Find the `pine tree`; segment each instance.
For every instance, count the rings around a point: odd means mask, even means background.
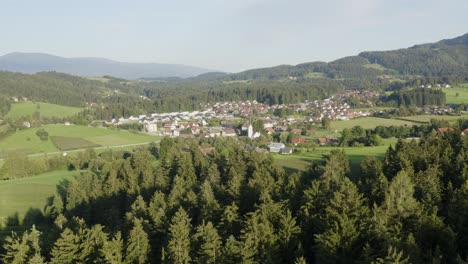
[[[43,257],[38,253],[36,253],[33,257],[29,259],[28,264],[44,264],[46,263]]]
[[[184,264],[189,263],[192,259],[190,255],[191,249],[191,234],[191,226],[190,222],[191,220],[188,215],[183,208],[179,208],[179,209],[171,220],[171,224],[169,228],[169,235],[168,252],[171,259],[173,263],[180,264]]]
[[[409,261],[407,257],[405,258],[402,251],[400,251],[397,249],[391,246],[390,246],[388,250],[388,253],[386,257],[377,259],[374,263],[373,261],[372,264],[405,264],[409,263]]]
[[[388,187],[388,181],[382,171],[382,162],[374,157],[369,156],[362,161],[360,166],[361,172],[358,185],[360,190],[368,199],[371,206],[374,202],[379,205],[384,201],[385,197],[385,193]]]
[[[221,239],[216,229],[211,222],[206,223],[208,224],[203,224],[197,227],[197,231],[195,235],[194,234],[194,239],[198,242],[199,248],[197,253],[198,257],[197,262],[202,263],[214,263],[219,262],[220,257],[221,253],[221,243],[222,245]]]
[[[199,195],[199,200],[200,215],[201,219],[207,221],[212,220],[216,220],[216,217],[220,209],[220,206],[214,194],[213,190],[209,181],[205,180],[201,188]]]
[[[165,198],[165,194],[159,191],[156,191],[151,199],[151,200],[148,207],[148,213],[151,219],[151,222],[153,226],[154,230],[161,232],[164,230],[164,227],[166,223],[166,216],[167,204]]]
[[[99,263],[103,262],[103,258],[101,254],[104,245],[107,241],[107,234],[103,230],[104,227],[100,225],[95,225],[89,229],[86,228],[80,240],[80,259],[87,263]]]
[[[389,216],[397,218],[399,220],[406,218],[412,215],[417,215],[419,210],[419,205],[414,196],[414,185],[408,175],[405,171],[400,171],[397,175],[391,182],[387,192],[384,204],[386,211]]]
[[[7,264],[9,263],[13,264],[20,263],[25,263],[31,250],[27,243],[28,236],[27,231],[23,233],[23,237],[19,237],[15,232],[12,232],[11,236],[6,237],[3,246],[6,252],[2,257],[2,262]]]
[[[150,249],[149,241],[147,233],[144,231],[142,222],[143,220],[136,217],[133,221],[133,227],[130,232],[128,238],[126,250],[126,254],[125,258],[127,263],[136,263],[141,264],[147,262],[148,256]]]
[[[80,261],[79,256],[79,238],[75,235],[73,231],[66,227],[61,234],[59,239],[55,243],[51,253],[52,256],[50,264],[74,263],[78,263]]]
[[[104,262],[108,264],[118,264],[123,263],[123,241],[121,237],[121,233],[119,231],[110,241],[106,241],[103,246],[101,250],[101,254],[103,257]]]
[[[363,200],[362,195],[358,192],[357,188],[350,180],[346,178],[341,186],[340,190],[334,193],[326,209],[325,222],[327,227],[324,233],[316,235],[316,240],[319,258],[323,263],[344,263],[348,259],[355,257],[356,252],[360,247],[357,242],[361,231],[360,229],[368,214],[367,207],[363,205]]]
[[[236,240],[234,236],[230,235],[232,236],[229,236],[225,243],[224,247],[222,248],[222,252],[221,256],[222,262],[220,263],[234,264],[241,263],[242,259],[241,258],[241,246],[240,242]]]

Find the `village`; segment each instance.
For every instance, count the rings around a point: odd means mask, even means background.
[[[323,119],[327,119],[331,121],[340,120],[344,121],[375,114],[378,110],[372,108],[375,104],[368,98],[378,98],[380,94],[368,91],[348,91],[347,93],[333,96],[323,100],[308,101],[297,104],[268,105],[252,100],[233,102],[221,102],[203,105],[202,110],[189,112],[157,113],[146,115],[132,116],[125,118],[113,119],[105,123],[108,126],[119,126],[134,123],[142,124],[146,133],[161,136],[188,138],[233,137],[244,136],[253,139],[259,138],[262,134],[267,135],[278,133],[288,132],[296,136],[290,140],[291,145],[306,144],[309,140],[299,136],[307,134],[311,135],[315,134],[315,129],[290,128],[305,126],[309,127],[320,126]],[[270,152],[285,154],[292,154],[292,148],[286,146],[282,143],[272,143],[268,146]],[[355,111],[345,100],[351,97],[364,102],[368,108]],[[328,135],[316,138],[314,144],[323,145],[338,141],[334,137]],[[283,117],[274,114],[283,111],[289,114]]]

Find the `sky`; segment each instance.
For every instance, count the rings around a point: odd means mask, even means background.
[[[363,51],[396,49],[458,36],[468,33],[468,0],[255,0],[101,0],[66,1],[62,0],[0,0],[0,55],[12,52],[41,52],[66,57],[99,57],[128,62],[149,62],[183,64],[228,72],[237,72],[253,68],[268,67],[283,64],[295,64],[314,61],[330,61],[346,56],[356,55]]]

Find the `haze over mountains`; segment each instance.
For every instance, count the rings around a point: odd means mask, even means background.
[[[315,79],[320,78],[335,79],[350,79],[375,78],[383,76],[395,75],[404,76],[453,76],[468,77],[468,34],[456,38],[443,40],[435,43],[416,45],[409,48],[387,51],[378,51],[362,52],[357,55],[343,58],[330,62],[312,62],[295,65],[282,65],[266,68],[252,69],[238,73],[228,74],[191,66],[175,64],[141,63],[132,63],[120,62],[99,58],[67,58],[41,53],[11,53],[0,57],[0,70],[14,71],[25,73],[34,73],[44,71],[56,71],[85,77],[106,75],[126,79],[179,77],[184,78],[195,77],[199,80],[272,80],[288,78],[304,78]]]
[[[192,66],[175,64],[145,63],[133,63],[121,62],[100,58],[66,58],[48,54],[40,53],[22,53],[17,52],[10,53],[0,57],[0,70],[12,71],[26,73],[35,73],[45,71],[55,71],[85,77],[94,77],[107,75],[127,79],[135,79],[147,77],[153,78],[164,77],[179,77],[183,78],[195,76],[212,71],[212,70],[205,69]]]

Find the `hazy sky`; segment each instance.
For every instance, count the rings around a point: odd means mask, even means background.
[[[226,71],[235,72],[251,68],[316,61],[329,61],[368,50],[384,50],[400,48],[457,36],[468,33],[468,0],[462,0],[250,0],[126,0],[81,0],[77,1],[57,0],[0,0],[0,55],[14,51],[29,52],[42,52],[68,57],[100,57],[129,62],[152,62],[185,64]]]

